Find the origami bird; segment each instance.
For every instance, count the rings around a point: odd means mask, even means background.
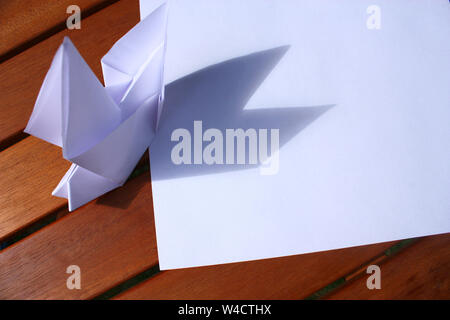
[[[51,194],[68,199],[69,212],[109,191],[123,185],[152,140],[157,127],[164,97],[163,68],[166,48],[167,6],[165,2],[155,8],[155,3],[141,2],[141,21],[118,41],[114,45],[101,61],[105,87],[101,83],[83,59],[71,41],[66,37],[56,53],[41,88],[25,132],[58,146],[62,148],[64,158],[73,163]]]

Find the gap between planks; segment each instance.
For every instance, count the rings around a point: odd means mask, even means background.
[[[335,292],[340,290],[344,287],[349,283],[366,275],[366,271],[368,266],[373,265],[380,265],[395,256],[399,252],[406,249],[413,243],[419,241],[423,238],[412,238],[399,241],[392,246],[387,249],[381,254],[372,258],[370,261],[366,262],[348,274],[336,280],[317,291],[305,299],[313,300],[322,299]]]
[[[450,233],[437,235],[420,238],[416,241],[412,240],[407,240],[406,247],[393,253],[388,251],[389,258],[379,262],[381,273],[381,289],[375,289],[371,290],[367,289],[366,283],[368,275],[364,273],[352,278],[343,286],[338,290],[331,292],[324,299],[450,299],[450,279],[449,275],[450,267]]]

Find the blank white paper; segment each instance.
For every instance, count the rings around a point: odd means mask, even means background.
[[[165,100],[158,130],[150,148],[152,185],[160,269],[169,269],[226,263],[314,252],[448,232],[450,227],[450,6],[447,0],[378,0],[374,1],[298,0],[171,0],[169,7],[165,77]],[[256,165],[176,165],[171,160],[171,150],[177,144],[170,139],[176,128],[187,128],[193,134],[194,120],[202,120],[203,129],[250,128],[280,128],[279,172],[264,176]],[[381,12],[379,29],[368,29],[371,5],[377,5]]]

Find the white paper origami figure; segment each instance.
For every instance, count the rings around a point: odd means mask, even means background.
[[[55,56],[41,88],[25,132],[63,148],[63,157],[73,163],[52,194],[56,196],[68,198],[69,212],[105,193],[122,185],[126,180],[149,145],[154,135],[161,110],[163,99],[163,68],[166,44],[167,6],[165,2],[155,8],[155,3],[147,3],[141,4],[141,21],[114,45],[101,61],[106,88],[102,85],[68,38],[64,39]]]

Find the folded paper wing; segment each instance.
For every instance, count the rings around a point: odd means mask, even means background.
[[[161,94],[161,102],[163,94],[163,70],[166,45],[167,13],[167,4],[163,2],[160,6],[155,9],[149,14],[145,16],[141,13],[143,20],[120,39],[115,44],[105,56],[101,60],[106,89],[110,96],[119,104],[121,109],[126,117],[133,113],[142,102],[157,94]],[[160,103],[156,120],[158,120],[161,110],[161,103]],[[146,0],[140,3],[148,3]]]
[[[56,196],[67,198],[71,211],[105,193],[122,185],[126,180],[149,145],[154,135],[163,100],[163,70],[166,36],[167,14],[166,4],[164,3],[148,15],[115,44],[102,60],[106,88],[102,85],[69,39],[65,38],[54,58],[43,83],[25,132],[63,148],[63,157],[73,163],[52,194]],[[134,46],[135,41],[145,45],[138,47]]]

